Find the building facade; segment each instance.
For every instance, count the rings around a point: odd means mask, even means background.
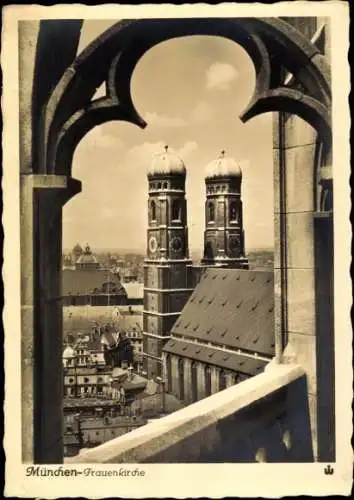
[[[205,212],[204,255],[201,264],[247,269],[249,263],[245,257],[245,247],[243,223],[243,213],[241,195],[242,172],[238,163],[233,158],[226,156],[224,150],[221,155],[208,165],[205,180],[206,191]]]
[[[272,272],[229,269],[210,267],[204,273],[171,331],[171,337],[165,345],[163,351],[167,391],[173,394],[186,403],[192,403],[251,377],[261,372],[274,356],[275,348],[273,335],[274,329],[274,298],[273,293],[274,281]]]
[[[148,207],[147,252],[144,268],[144,310],[143,317],[145,370],[149,378],[162,375],[162,349],[164,344],[169,337],[172,326],[178,317],[192,290],[189,281],[189,269],[193,263],[189,260],[187,214],[187,205],[185,195],[186,168],[182,160],[166,147],[164,152],[156,155],[151,164],[148,173],[149,192]]]
[[[146,264],[144,319],[144,353],[147,378],[162,377],[167,392],[173,394],[185,403],[191,403],[254,375],[264,368],[274,355],[273,328],[273,273],[249,272],[245,249],[241,192],[242,172],[239,163],[224,152],[207,166],[205,180],[206,191],[205,212],[204,253],[200,266],[193,266],[188,257],[187,203],[185,197],[186,166],[177,155],[171,153],[167,149],[154,158],[149,171],[149,195],[148,246]],[[268,342],[266,351],[259,350],[262,340]],[[254,344],[250,345],[249,337],[255,328]],[[251,300],[255,302],[245,308],[240,305]],[[236,339],[229,333],[237,329]]]
[[[104,366],[80,367],[73,366],[64,368],[64,397],[92,397],[103,396],[108,393],[108,390],[110,383],[112,371],[109,367]]]

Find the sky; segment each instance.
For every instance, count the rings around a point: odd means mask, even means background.
[[[78,242],[82,245],[89,243],[93,249],[111,248],[144,252],[146,247],[147,207],[147,183],[146,172],[154,154],[160,152],[165,144],[182,157],[187,169],[186,192],[188,205],[189,247],[193,252],[203,249],[205,187],[204,180],[206,166],[223,151],[240,162],[243,173],[242,194],[246,250],[261,248],[272,248],[274,243],[273,206],[272,115],[268,113],[255,118],[244,125],[238,117],[250,100],[255,87],[255,73],[251,60],[245,51],[234,42],[218,37],[192,36],[161,43],[148,51],[138,63],[133,74],[131,91],[135,107],[148,124],[144,131],[134,125],[122,122],[109,122],[94,128],[81,140],[75,152],[73,163],[73,176],[82,181],[82,192],[65,205],[63,215],[63,248],[70,249]],[[79,47],[79,51],[116,21],[85,21]],[[94,98],[104,94],[101,87]]]

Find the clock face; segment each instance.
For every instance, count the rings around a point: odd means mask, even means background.
[[[182,248],[182,241],[180,237],[173,237],[170,244],[171,248],[175,251],[180,251]]]
[[[158,243],[156,238],[157,237],[151,236],[149,240],[149,249],[151,253],[155,253],[157,251]]]

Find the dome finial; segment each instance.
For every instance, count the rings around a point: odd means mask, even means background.
[[[206,179],[210,179],[218,177],[242,177],[242,172],[239,163],[235,160],[227,155],[225,150],[222,150],[219,155],[217,159],[213,161],[207,166],[206,173]]]
[[[175,153],[169,150],[169,146],[167,144],[163,146],[163,151],[154,156],[151,164],[148,169],[148,178],[157,175],[161,175],[180,174],[185,176],[186,172],[186,169],[182,159]]]

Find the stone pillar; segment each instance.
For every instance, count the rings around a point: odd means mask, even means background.
[[[192,401],[192,397],[191,376],[191,360],[187,358],[185,358],[184,365],[184,386],[185,402],[189,405]]]
[[[19,122],[20,130],[20,168],[21,172],[32,172],[33,166],[33,159],[32,155],[33,147],[33,138],[34,130],[32,126],[33,108],[33,99],[35,76],[36,53],[40,26],[40,21],[20,21],[18,25],[19,61],[19,71],[21,82],[19,86],[19,106],[20,118]]]
[[[172,384],[172,392],[177,398],[179,394],[179,374],[178,361],[178,357],[174,356],[171,356],[171,364]]]
[[[219,369],[215,367],[212,367],[211,370],[211,390],[212,394],[217,393],[219,390]]]
[[[316,294],[316,357],[317,379],[317,412],[318,434],[318,461],[335,462],[336,458],[335,439],[335,362],[334,339],[334,301],[333,228],[333,212],[320,212],[315,215],[314,225],[315,229],[315,240],[316,274],[315,280]]]
[[[226,387],[228,388],[234,385],[234,378],[232,374],[231,373],[227,373],[226,376]]]
[[[21,215],[20,227],[21,247],[21,289],[22,331],[21,335],[22,355],[22,450],[24,462],[47,463],[61,463],[63,458],[62,427],[62,403],[63,397],[61,272],[61,245],[62,223],[61,219],[62,207],[66,201],[80,190],[80,183],[64,176],[44,175],[22,175],[20,181]]]
[[[197,382],[198,396],[198,400],[204,399],[206,395],[205,390],[205,374],[204,369],[205,371],[205,365],[201,363],[197,363]]]
[[[34,462],[34,405],[34,354],[33,350],[34,346],[34,321],[35,309],[33,260],[34,262],[34,239],[33,235],[34,213],[34,201],[33,176],[21,176],[20,181],[20,208],[21,274],[21,364],[22,368],[21,377],[22,396],[21,407],[22,439],[22,461],[31,463]]]
[[[315,189],[315,168],[317,140],[316,131],[299,117],[279,114],[274,124],[274,209],[275,231],[275,260],[274,264],[275,280],[275,312],[276,360],[288,363],[297,363],[303,366],[307,374],[309,400],[313,438],[314,456],[317,456],[317,407],[316,354],[316,329],[315,325],[316,309],[315,276],[314,231]]]

